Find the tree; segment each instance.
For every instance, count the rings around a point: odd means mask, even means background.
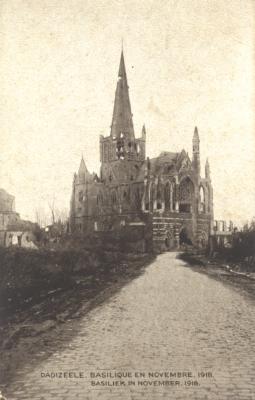
[[[45,227],[47,224],[47,217],[45,211],[42,207],[39,207],[35,209],[35,222],[41,227]]]

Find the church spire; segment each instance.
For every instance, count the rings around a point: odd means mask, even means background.
[[[142,138],[146,138],[146,131],[145,124],[143,124],[142,131]]]
[[[192,143],[193,145],[193,165],[198,175],[200,174],[200,141],[197,127],[195,127],[193,137]]]
[[[208,158],[206,159],[205,170],[205,177],[206,179],[210,179],[210,168]]]
[[[81,160],[79,168],[79,173],[78,171],[79,175],[81,173],[86,173],[87,170],[84,159],[83,154],[82,155]]]
[[[82,156],[78,172],[79,179],[82,181],[85,181],[88,174],[88,171],[84,160],[83,155]]]
[[[125,137],[129,139],[134,139],[134,132],[132,116],[130,101],[129,96],[127,79],[126,72],[123,50],[122,49],[121,55],[118,76],[117,88],[116,88],[114,105],[112,122],[111,129],[111,137],[118,139],[121,137]]]

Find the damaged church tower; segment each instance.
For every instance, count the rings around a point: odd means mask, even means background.
[[[118,76],[117,88],[116,88],[114,105],[110,136],[105,138],[101,135],[100,140],[100,151],[101,171],[101,179],[106,182],[123,184],[127,185],[131,182],[136,180],[142,164],[145,158],[145,145],[146,139],[145,130],[143,130],[141,138],[137,139],[135,137],[133,123],[133,116],[131,110],[129,95],[129,90],[125,66],[123,51],[122,50]]]
[[[200,141],[197,127],[195,127],[192,143],[193,147],[192,161],[185,150],[178,152],[163,151],[158,157],[152,159],[146,158],[146,128],[142,126],[141,137],[137,138],[135,136],[123,50],[121,53],[111,126],[109,136],[100,136],[100,176],[88,172],[83,156],[78,173],[74,175],[70,212],[70,224],[71,232],[84,236],[89,236],[114,233],[121,235],[132,242],[132,236],[137,236],[137,247],[147,251],[153,246],[154,251],[162,251],[177,248],[184,243],[205,247],[208,243],[213,224],[213,196],[208,159],[205,168],[205,178],[200,177]]]

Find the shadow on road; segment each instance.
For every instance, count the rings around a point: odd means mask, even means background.
[[[155,257],[149,255],[147,259],[135,261],[121,265],[96,278],[84,276],[76,276],[76,284],[73,288],[57,291],[51,293],[39,303],[35,304],[30,308],[20,312],[19,314],[11,316],[5,321],[5,325],[1,329],[1,347],[0,390],[4,391],[25,367],[29,367],[32,371],[34,366],[39,364],[55,353],[61,351],[68,346],[70,342],[79,332],[79,325],[81,318],[94,308],[99,307],[107,301],[114,295],[133,280],[142,275]]]

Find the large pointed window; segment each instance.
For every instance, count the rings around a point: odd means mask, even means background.
[[[161,186],[160,182],[158,182],[157,189],[157,208],[158,210],[162,208],[162,204],[161,193]]]
[[[151,183],[150,190],[150,207],[153,211],[155,198],[156,197],[155,194],[155,187],[154,183]]]
[[[165,208],[165,210],[169,211],[171,208],[171,187],[170,182],[167,182],[164,189]]]
[[[192,211],[192,207],[194,199],[194,186],[192,182],[189,177],[187,177],[181,181],[179,188],[179,211],[182,212],[187,213],[191,213]]]
[[[98,196],[97,194],[97,205],[103,205],[104,201],[102,192],[99,192]]]
[[[117,202],[117,198],[116,191],[114,190],[111,195],[112,203],[114,206]]]
[[[79,202],[82,202],[83,200],[83,191],[79,191]]]
[[[149,211],[150,207],[150,190],[149,185],[146,185],[145,190],[145,210],[148,211]]]
[[[205,192],[203,186],[200,186],[199,195],[200,199],[199,206],[199,211],[202,213],[206,212],[205,211]]]
[[[140,209],[141,205],[141,201],[140,190],[139,188],[136,188],[135,195],[135,205],[137,209]]]

